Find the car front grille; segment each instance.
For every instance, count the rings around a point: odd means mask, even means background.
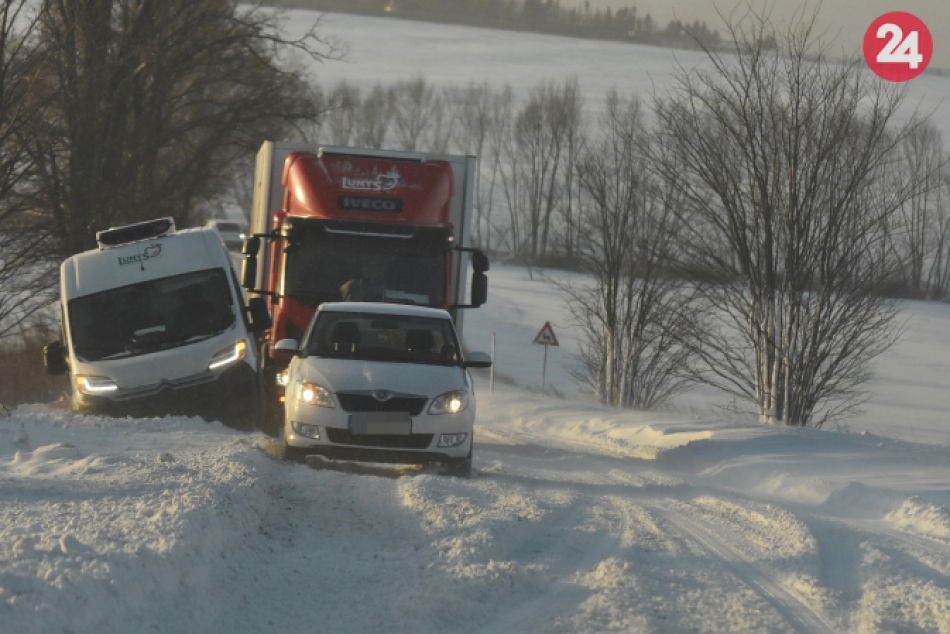
[[[424,449],[429,447],[434,434],[385,435],[354,435],[349,429],[329,428],[326,429],[328,439],[333,443],[369,447],[374,447],[408,449]]]
[[[336,393],[342,409],[348,412],[408,412],[412,417],[420,414],[428,399],[424,397],[400,396],[395,396],[383,401],[377,400],[374,396],[367,394]]]

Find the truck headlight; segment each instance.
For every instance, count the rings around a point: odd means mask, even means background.
[[[220,351],[213,356],[209,364],[208,368],[212,370],[223,367],[242,359],[246,356],[247,344],[243,339],[225,349]]]
[[[96,376],[76,375],[75,378],[77,387],[81,393],[88,394],[95,394],[116,391],[118,387],[115,381],[107,377]]]
[[[461,391],[453,391],[441,395],[434,399],[429,408],[427,413],[436,415],[445,414],[454,414],[463,411],[468,406],[468,393]]]
[[[328,408],[335,408],[335,404],[331,393],[323,387],[314,383],[306,381],[298,381],[295,386],[295,392],[297,400],[312,405]]]

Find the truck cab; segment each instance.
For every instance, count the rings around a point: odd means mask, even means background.
[[[252,237],[246,241],[242,284],[250,295],[267,297],[273,326],[262,340],[261,352],[266,388],[273,413],[273,434],[281,423],[280,403],[290,356],[274,347],[282,339],[300,340],[316,309],[325,302],[379,302],[441,309],[449,312],[457,330],[462,331],[463,308],[476,307],[486,300],[488,259],[469,244],[476,157],[265,142],[257,156],[251,229]],[[470,262],[474,271],[470,286],[467,273]]]

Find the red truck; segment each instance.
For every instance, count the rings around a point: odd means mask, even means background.
[[[334,147],[267,141],[257,155],[250,237],[245,243],[242,283],[251,298],[255,294],[269,297],[271,326],[263,336],[261,357],[270,412],[265,430],[275,434],[281,419],[284,371],[291,357],[273,349],[281,339],[301,339],[318,305],[328,301],[375,301],[442,308],[450,312],[461,335],[463,322],[461,309],[478,307],[486,301],[488,258],[469,244],[476,157]],[[467,302],[469,264],[472,270],[470,297]]]

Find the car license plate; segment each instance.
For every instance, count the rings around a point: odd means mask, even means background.
[[[355,435],[411,435],[411,418],[408,412],[364,412],[350,415],[350,430]]]

